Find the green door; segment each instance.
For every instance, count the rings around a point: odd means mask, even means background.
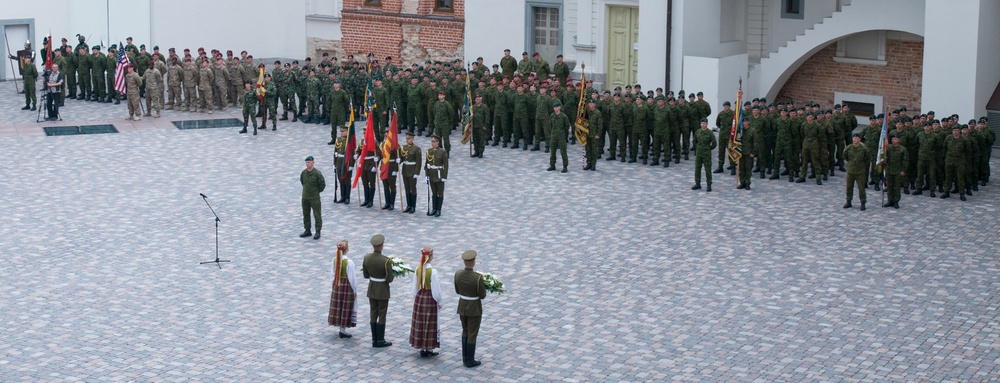
[[[610,6],[608,24],[607,79],[607,88],[612,89],[617,86],[623,86],[635,83],[637,75],[637,55],[636,44],[638,40],[638,8],[630,7]]]

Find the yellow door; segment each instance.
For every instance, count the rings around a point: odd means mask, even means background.
[[[637,76],[637,51],[634,46],[638,40],[638,8],[629,7],[609,6],[607,57],[607,88],[612,89],[617,86],[623,86],[635,83]]]

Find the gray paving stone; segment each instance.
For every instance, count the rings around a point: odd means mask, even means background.
[[[998,373],[998,228],[996,187],[988,185],[965,202],[904,195],[899,210],[876,207],[879,194],[870,191],[871,210],[842,209],[843,175],[821,186],[754,179],[752,192],[737,191],[732,176],[716,177],[713,193],[691,192],[692,160],[665,169],[600,161],[597,172],[580,172],[580,147],[571,145],[569,174],[545,173],[548,155],[490,147],[482,160],[469,159],[457,144],[441,219],[424,217],[426,191],[420,186],[417,215],[356,207],[332,204],[332,182],[324,197],[324,237],[318,241],[300,239],[299,174],[304,156],[313,155],[330,181],[333,173],[328,127],[281,122],[278,131],[239,136],[234,129],[176,130],[170,120],[234,117],[235,109],[208,115],[165,111],[162,118],[125,122],[125,106],[67,101],[64,124],[112,122],[121,134],[44,137],[33,113],[19,111],[12,85],[0,83],[0,140],[5,158],[0,163],[0,255],[0,381],[404,381],[593,381],[848,382],[993,380]],[[325,278],[337,238],[350,238],[356,262],[366,251],[367,238],[378,231],[388,236],[386,252],[416,262],[422,245],[436,247],[436,267],[448,274],[462,266],[457,256],[468,247],[480,250],[479,269],[494,272],[507,283],[508,294],[488,297],[478,353],[484,365],[472,371],[461,366],[459,331],[450,277],[443,277],[442,346],[439,357],[423,360],[407,344],[411,304],[406,281],[395,283],[386,336],[395,346],[377,350],[368,346],[367,302],[361,302],[355,338],[341,341],[325,322],[330,283]],[[206,193],[223,220],[219,228],[223,269],[197,263],[214,258],[214,220],[197,193]]]

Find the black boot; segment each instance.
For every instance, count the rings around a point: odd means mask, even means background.
[[[789,171],[786,167],[786,169],[779,174],[782,176],[789,175]]]
[[[441,215],[441,211],[443,203],[443,196],[439,197],[436,197],[436,202],[434,216],[436,217],[440,217]]]
[[[314,240],[316,240],[320,239],[321,235],[321,230],[319,229],[317,229],[313,237]]]
[[[706,192],[711,192],[712,190],[711,184],[709,183],[706,188]]]
[[[651,166],[658,166],[660,163],[658,159],[654,159],[650,165]],[[722,170],[718,171],[721,172],[721,171]]]
[[[945,199],[950,198],[950,192],[944,192],[940,197],[941,199]]]
[[[555,165],[553,165],[555,164],[551,165],[545,170],[550,171],[555,171],[556,169]]]
[[[865,211],[866,209],[866,204],[867,203],[863,202],[861,204],[860,210]]]
[[[292,114],[292,122],[297,122],[298,120],[298,115],[297,113],[293,111]]]
[[[276,131],[276,122],[272,117],[272,129],[270,130],[275,131]]]
[[[388,347],[392,346],[392,343],[385,341],[384,337],[385,333],[385,324],[381,324],[375,323],[375,328],[378,338],[372,346],[376,348],[381,348]]]
[[[462,360],[463,366],[468,360],[468,352],[467,341],[467,337],[462,337],[461,342],[462,340],[461,346],[462,344]]]
[[[909,188],[908,186],[904,184],[902,189],[903,193],[909,195],[910,193]]]
[[[465,367],[470,368],[475,367],[481,365],[481,362],[476,360],[475,359],[476,344],[466,343],[466,347],[468,355],[465,362]]]
[[[780,178],[780,175],[776,172],[774,173],[773,173],[771,177],[768,178],[771,180],[775,180]]]
[[[299,237],[304,238],[308,237],[313,235],[311,231],[312,230],[306,229],[304,232],[299,235]]]
[[[736,170],[735,168],[730,170],[730,175],[734,175],[736,174]]]
[[[851,201],[847,201],[845,205],[842,207],[846,209],[848,208],[851,208],[852,206],[852,205]]]
[[[931,191],[930,189],[929,195],[931,198],[935,198],[936,197],[935,192],[933,189]]]
[[[282,114],[280,118],[278,119],[284,121],[288,120],[287,113],[288,115],[288,111],[286,109]]]
[[[395,203],[396,193],[397,192],[394,191],[390,192],[390,197],[388,203],[389,208],[386,210],[390,211],[393,211],[395,207]]]
[[[714,174],[718,174],[723,172],[723,166],[720,164],[713,172]]]
[[[961,201],[965,201],[967,200],[964,194],[960,194],[960,199]]]
[[[797,179],[794,181],[797,183],[803,183],[805,182],[805,178],[801,178],[801,177]]]
[[[119,105],[120,103],[120,99],[116,98],[115,97],[114,103],[115,105]]]

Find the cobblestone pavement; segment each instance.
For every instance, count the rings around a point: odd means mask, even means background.
[[[298,178],[304,156],[315,155],[319,168],[332,180],[332,155],[327,127],[281,122],[277,131],[242,136],[233,128],[181,131],[169,121],[208,116],[167,111],[163,118],[124,122],[125,106],[67,101],[62,124],[112,122],[121,134],[45,137],[34,122],[9,83],[0,83],[0,143],[2,151],[0,194],[0,382],[81,381],[289,381],[451,381],[532,382],[536,381],[903,382],[969,382],[997,380],[1000,370],[997,186],[986,186],[965,202],[904,195],[898,210],[878,207],[879,194],[869,190],[870,210],[842,209],[844,180],[840,174],[821,186],[754,179],[752,192],[737,190],[731,176],[717,177],[714,192],[691,191],[693,160],[663,169],[600,160],[597,172],[581,172],[580,147],[570,145],[570,173],[546,172],[548,155],[490,147],[482,159],[471,160],[457,143],[441,218],[424,216],[426,190],[421,185],[417,215],[363,208],[333,204],[333,182],[324,193],[323,239],[302,239]],[[407,281],[394,282],[386,338],[395,345],[387,349],[370,348],[366,301],[361,302],[354,339],[343,340],[325,323],[330,286],[327,274],[336,239],[349,238],[356,263],[369,249],[368,238],[379,231],[387,236],[386,253],[417,263],[421,245],[435,246],[445,295],[440,356],[422,359],[407,343],[412,302]],[[506,282],[508,294],[488,296],[477,355],[485,364],[472,370],[462,367],[456,301],[449,275],[461,265],[458,255],[469,247],[480,252],[479,270],[494,272]],[[213,217],[197,193],[206,193],[221,217],[219,229],[222,269],[197,263],[215,258]],[[211,118],[235,117],[233,108]]]

